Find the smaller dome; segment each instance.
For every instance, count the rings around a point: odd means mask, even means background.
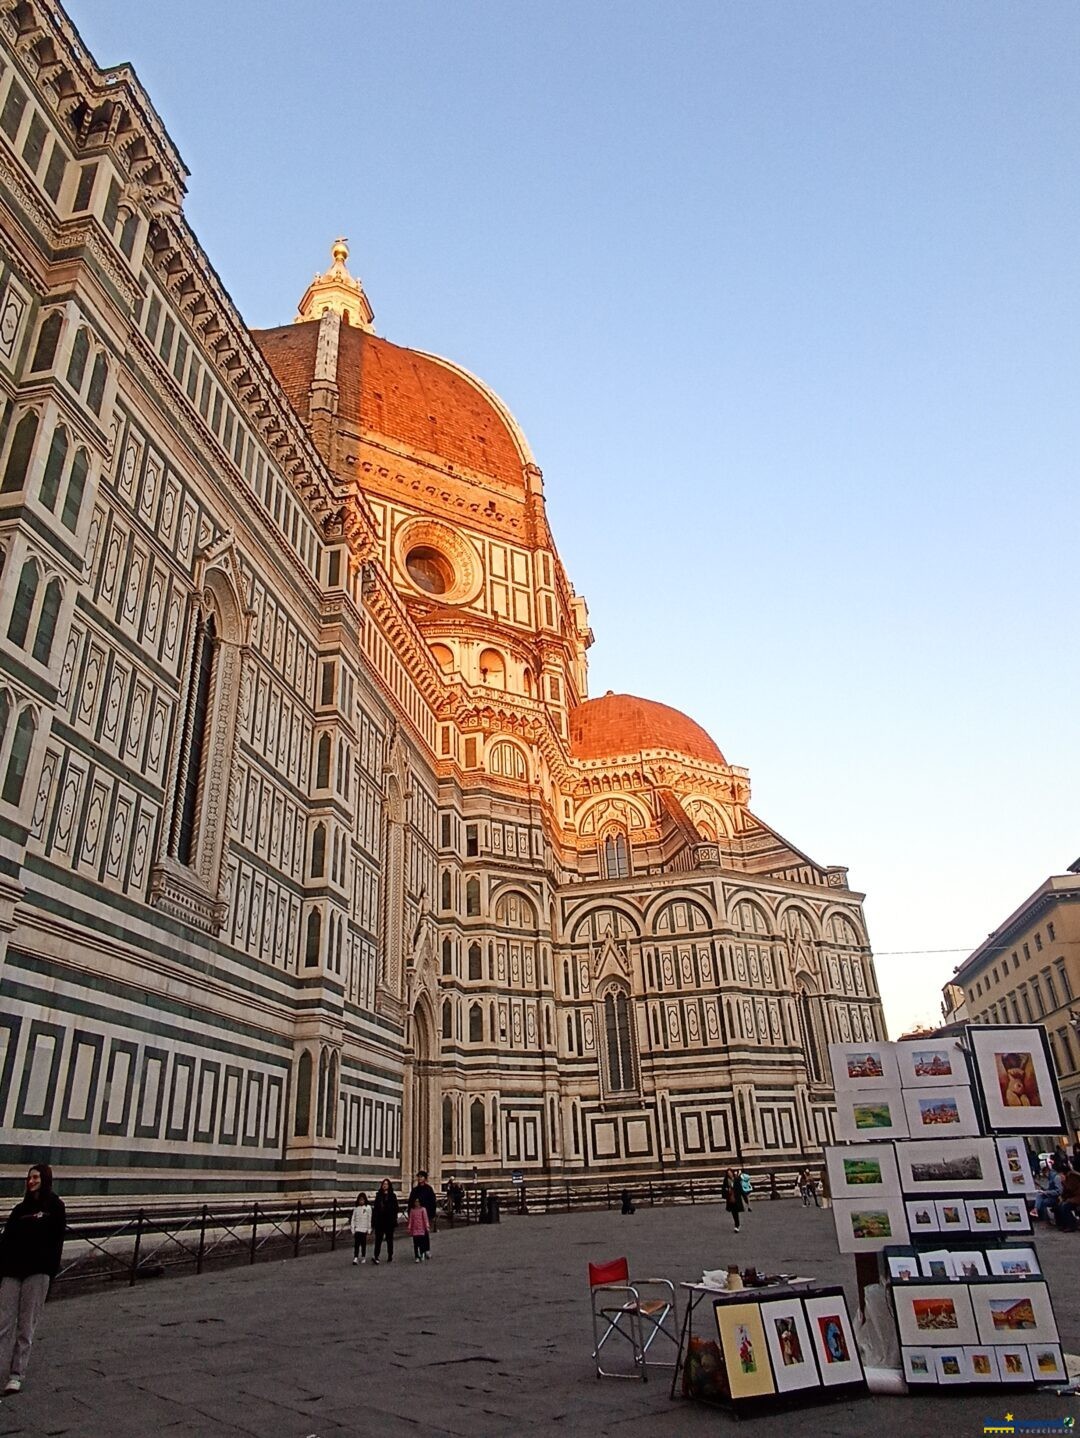
[[[726,765],[724,755],[704,729],[682,712],[660,703],[610,691],[603,696],[586,702],[572,711],[570,717],[572,756],[583,761],[632,755],[651,750],[669,750],[703,762]]]

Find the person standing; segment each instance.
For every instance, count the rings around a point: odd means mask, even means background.
[[[354,1244],[353,1264],[366,1263],[367,1238],[372,1226],[372,1208],[364,1191],[358,1194],[351,1218],[351,1226]]]
[[[394,1244],[394,1236],[398,1218],[399,1207],[397,1198],[389,1179],[383,1179],[379,1187],[372,1208],[372,1223],[374,1235],[374,1243],[373,1264],[378,1264],[382,1245],[385,1240],[387,1251],[387,1262],[393,1262]]]
[[[407,1209],[410,1213],[415,1200],[419,1199],[428,1216],[430,1231],[435,1231],[437,1226],[437,1197],[435,1191],[428,1181],[428,1174],[426,1170],[419,1170],[416,1176],[416,1180],[408,1198]]]
[[[735,1230],[739,1232],[741,1225],[741,1217],[744,1207],[743,1195],[741,1185],[734,1171],[730,1169],[725,1174],[722,1186],[722,1194],[727,1211],[732,1215]]]
[[[407,1219],[407,1230],[413,1240],[414,1250],[414,1261],[418,1263],[430,1257],[430,1222],[428,1214],[420,1198],[416,1197],[412,1202]]]
[[[743,1198],[745,1210],[749,1212],[751,1208],[750,1200],[750,1196],[752,1192],[752,1182],[749,1173],[744,1169],[740,1169],[738,1179]]]
[[[59,1270],[66,1226],[65,1205],[54,1192],[52,1168],[44,1163],[29,1168],[24,1197],[11,1211],[0,1239],[0,1372],[9,1371],[3,1394],[14,1394],[21,1390],[35,1331],[51,1282]]]

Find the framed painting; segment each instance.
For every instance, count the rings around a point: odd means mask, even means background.
[[[905,1379],[909,1385],[920,1384],[936,1384],[938,1380],[933,1349],[922,1347],[903,1347],[902,1352],[903,1369]]]
[[[966,1232],[968,1228],[967,1212],[963,1200],[936,1200],[934,1205],[937,1214],[939,1229],[942,1233],[955,1232]]]
[[[991,1275],[1007,1278],[1020,1279],[1041,1277],[1041,1268],[1035,1248],[1016,1246],[1014,1247],[988,1248],[985,1253]]]
[[[752,1302],[733,1304],[718,1300],[715,1304],[715,1316],[731,1397],[734,1401],[774,1394],[776,1389],[767,1348],[766,1336],[759,1304]]]
[[[924,1139],[898,1146],[896,1151],[902,1191],[909,1197],[936,1193],[951,1199],[959,1195],[1000,1192],[1001,1182],[996,1148],[993,1139],[981,1136],[949,1139]]]
[[[863,1044],[829,1044],[829,1053],[834,1089],[837,1093],[868,1089],[899,1088],[900,1081],[894,1045],[886,1042]]]
[[[968,1214],[969,1228],[973,1233],[984,1234],[996,1234],[999,1230],[999,1226],[996,1203],[993,1199],[987,1200],[967,1200],[966,1206]]]
[[[952,1252],[952,1259],[955,1276],[962,1281],[968,1281],[977,1278],[990,1276],[984,1254],[977,1250],[960,1250]]]
[[[980,1127],[970,1087],[939,1087],[925,1090],[916,1089],[904,1091],[904,1101],[909,1133],[912,1139],[927,1139],[968,1137],[980,1134]]]
[[[966,1086],[970,1085],[971,1079],[965,1055],[959,1040],[951,1038],[899,1042],[893,1045],[900,1075],[900,1081],[904,1089]]]
[[[1041,1345],[1028,1345],[1028,1352],[1033,1380],[1037,1382],[1066,1382],[1068,1377],[1060,1346],[1056,1344],[1043,1344]]]
[[[1030,1357],[1026,1346],[1002,1345],[996,1349],[1000,1380],[1004,1383],[1013,1382],[1030,1382],[1032,1377]]]
[[[947,1250],[932,1250],[920,1254],[920,1265],[922,1277],[939,1280],[950,1280],[956,1278],[956,1274],[953,1261],[953,1255]]]
[[[999,1381],[998,1364],[996,1350],[991,1346],[968,1346],[964,1350],[968,1363],[972,1382],[995,1383]]]
[[[898,1087],[854,1090],[836,1093],[836,1132],[838,1137],[851,1141],[866,1141],[908,1137],[908,1129],[902,1094]]]
[[[1003,1185],[1007,1193],[1014,1195],[1021,1194],[1034,1196],[1038,1191],[1038,1186],[1032,1174],[1030,1160],[1027,1148],[1022,1138],[1010,1136],[996,1138],[996,1143],[1003,1179]]]
[[[898,1196],[887,1195],[879,1198],[855,1199],[833,1199],[833,1209],[839,1250],[845,1254],[879,1250],[889,1245],[907,1243],[910,1237],[903,1199]]]
[[[1042,1025],[1023,1026],[968,1025],[966,1031],[987,1129],[1000,1133],[1027,1134],[1040,1132],[1057,1134],[1065,1132],[1066,1124],[1047,1034]]]
[[[966,1285],[920,1283],[894,1287],[893,1294],[901,1345],[936,1347],[953,1347],[976,1343],[980,1338],[972,1308],[971,1294],[973,1290]]]
[[[1003,1233],[1031,1233],[1032,1223],[1026,1199],[1022,1197],[1016,1198],[997,1198],[996,1205],[999,1227]]]
[[[918,1255],[911,1253],[909,1254],[892,1254],[887,1257],[887,1265],[891,1281],[895,1283],[918,1281],[921,1276]]]
[[[936,1350],[933,1356],[939,1384],[962,1383],[970,1381],[968,1362],[963,1347],[950,1347]]]
[[[800,1389],[820,1386],[820,1379],[812,1340],[802,1300],[798,1298],[790,1298],[761,1304],[761,1314],[777,1392],[784,1393]]]
[[[825,1387],[864,1381],[862,1366],[842,1290],[835,1293],[804,1299],[806,1313],[822,1381]]]
[[[994,1343],[1034,1344],[1058,1342],[1058,1334],[1048,1290],[1045,1283],[1039,1280],[1015,1280],[972,1285],[969,1290],[980,1341],[987,1344]]]
[[[935,1201],[928,1199],[906,1201],[905,1205],[910,1235],[914,1237],[936,1233],[940,1230]]]
[[[834,1200],[848,1198],[862,1200],[888,1195],[899,1196],[901,1191],[895,1152],[891,1144],[855,1144],[846,1146],[826,1148],[825,1153],[831,1195]]]

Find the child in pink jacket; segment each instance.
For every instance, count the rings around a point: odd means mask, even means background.
[[[414,1262],[430,1259],[430,1223],[428,1215],[419,1198],[415,1198],[409,1211],[407,1221],[407,1231],[413,1239],[414,1249]]]

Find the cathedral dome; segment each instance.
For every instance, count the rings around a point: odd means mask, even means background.
[[[727,762],[719,748],[703,728],[680,711],[660,703],[610,691],[603,696],[580,704],[570,715],[571,751],[574,758],[584,761],[627,756],[653,750],[669,750],[699,761],[723,765]]]
[[[339,417],[367,436],[380,438],[436,461],[440,467],[474,472],[522,495],[526,486],[524,467],[535,463],[526,441],[507,408],[488,386],[464,369],[437,356],[394,344],[373,334],[373,313],[361,286],[344,267],[348,252],[344,241],[336,241],[333,264],[325,275],[317,276],[302,299],[297,319],[291,325],[253,332],[257,344],[301,418],[308,420],[310,386],[317,380],[320,318],[328,310],[341,315],[335,372],[329,377],[339,390]]]

